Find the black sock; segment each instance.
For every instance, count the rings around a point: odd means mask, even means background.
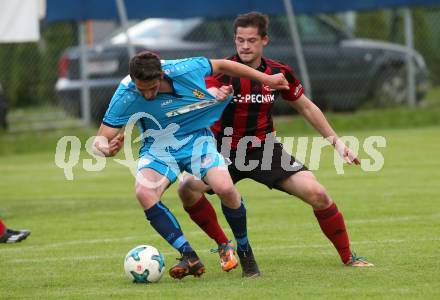
[[[186,239],[182,232],[179,224],[176,219],[166,206],[160,201],[153,206],[145,211],[146,218],[147,218],[152,226],[171,246],[177,250],[182,254],[184,253],[193,252],[193,250],[189,243]]]
[[[247,234],[247,228],[246,209],[242,201],[240,207],[236,209],[230,208],[222,204],[222,210],[225,217],[232,230],[232,231],[237,242],[237,252],[243,251],[247,251],[250,247]]]

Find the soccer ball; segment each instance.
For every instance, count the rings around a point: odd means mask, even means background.
[[[161,278],[164,272],[165,268],[165,263],[163,255],[155,247],[147,245],[139,245],[128,252],[125,258],[124,262],[124,266],[125,272],[130,280],[131,280],[135,283],[151,283],[158,282]]]

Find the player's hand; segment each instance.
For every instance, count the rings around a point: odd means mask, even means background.
[[[122,147],[124,143],[124,138],[126,137],[122,134],[118,134],[110,141],[109,146],[109,152],[110,156],[113,156],[117,154]]]
[[[216,100],[220,101],[224,101],[228,99],[231,94],[233,93],[233,89],[232,85],[223,85],[225,86],[221,86],[218,90],[217,88],[217,92],[215,96]]]
[[[103,136],[98,136],[95,141],[94,143],[94,147],[97,151],[94,152],[97,154],[102,155],[108,157],[115,156],[123,146],[125,136],[122,134],[117,134],[110,142]]]
[[[358,158],[349,147],[346,146],[340,139],[336,139],[336,140],[333,144],[336,150],[339,154],[347,163],[351,165],[351,164],[360,165],[360,161]]]
[[[270,87],[271,88],[279,90],[288,90],[290,89],[289,84],[284,75],[285,74],[280,73],[276,73],[278,74],[268,75],[268,78],[264,83]]]

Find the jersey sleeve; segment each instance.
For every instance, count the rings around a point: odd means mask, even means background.
[[[192,57],[192,58],[170,61],[171,63],[167,64],[163,66],[165,70],[164,70],[167,75],[176,76],[183,75],[187,76],[191,76],[195,78],[204,78],[212,75],[212,71],[213,71],[211,63],[209,59],[205,57]]]
[[[195,57],[197,58],[193,58],[193,60],[198,66],[199,71],[201,72],[203,77],[211,76],[213,74],[213,70],[211,62],[208,58],[204,57]]]
[[[121,84],[113,96],[111,100],[108,108],[104,116],[103,120],[103,124],[109,126],[109,127],[120,128],[127,124],[129,119],[132,115],[130,108],[132,104],[132,99],[134,97],[130,91],[125,87]]]
[[[195,86],[201,85],[205,86],[205,77],[212,76],[212,67],[211,63],[209,59],[205,57],[192,57],[192,58],[170,61],[166,62],[163,66],[165,74],[173,79],[179,80],[189,86]]]
[[[284,74],[289,84],[289,90],[283,90],[281,93],[282,97],[287,101],[294,101],[298,99],[302,96],[304,92],[304,88],[300,82],[296,77],[293,71],[290,67],[286,67],[283,71]]]

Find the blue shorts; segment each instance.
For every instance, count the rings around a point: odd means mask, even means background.
[[[172,183],[175,181],[181,172],[185,171],[192,174],[201,180],[212,167],[224,167],[226,170],[226,165],[222,156],[217,150],[215,139],[209,129],[203,129],[191,134],[184,145],[167,145],[163,144],[156,147],[153,143],[147,150],[141,152],[137,167],[138,172],[143,169],[147,168],[152,169],[163,175]]]

